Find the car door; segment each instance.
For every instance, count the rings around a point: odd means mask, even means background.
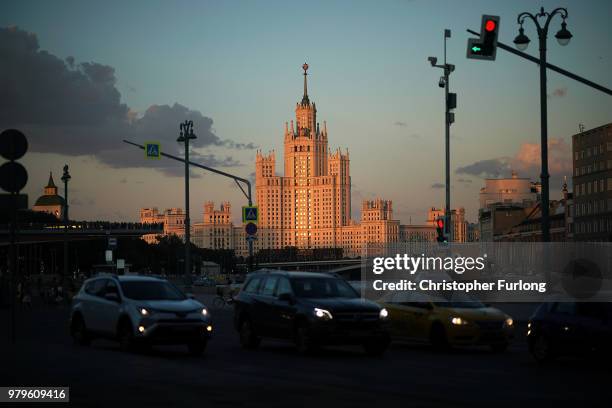
[[[257,312],[260,316],[261,319],[260,328],[265,335],[276,337],[277,335],[278,320],[280,319],[280,312],[277,308],[275,295],[277,282],[279,277],[275,275],[267,276],[261,288],[259,296],[258,310]]]
[[[408,330],[408,337],[415,340],[424,341],[428,341],[429,339],[432,311],[433,307],[428,296],[419,292],[412,292],[409,297],[409,301],[401,303],[404,307],[405,311],[408,315],[407,321],[409,325]]]
[[[294,334],[293,331],[296,309],[295,304],[286,299],[280,300],[281,295],[287,295],[294,296],[289,279],[285,277],[281,276],[278,280],[276,288],[274,304],[275,304],[275,319],[271,322],[274,325],[273,330],[278,338],[292,338]]]
[[[115,334],[117,326],[119,313],[121,304],[121,299],[117,282],[113,279],[107,279],[105,287],[104,296],[100,299],[99,308],[99,316],[101,328],[101,331],[108,334]],[[106,297],[110,294],[116,294],[116,300],[111,300]]]
[[[102,313],[105,301],[104,297],[108,280],[109,279],[103,278],[93,280],[91,287],[86,288],[89,296],[85,305],[85,323],[87,328],[95,332],[100,333],[104,332],[103,325]]]

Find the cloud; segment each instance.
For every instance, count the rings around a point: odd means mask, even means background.
[[[431,186],[432,189],[440,189],[445,188],[445,184],[437,182],[435,184],[434,182]]]
[[[407,127],[407,123],[402,121],[396,121],[395,123],[394,121],[394,126],[403,127]]]
[[[509,163],[511,160],[507,158],[496,158],[494,159],[481,160],[465,166],[457,168],[455,172],[457,174],[462,174],[483,177],[495,178],[503,175],[509,173],[511,167]]]
[[[461,183],[472,183],[472,180],[470,179],[459,178],[455,180],[458,182]]]
[[[145,160],[144,154],[124,144],[121,140],[128,139],[139,142],[159,140],[165,153],[181,156],[181,146],[175,141],[179,134],[179,123],[192,119],[197,138],[191,141],[193,159],[209,166],[231,167],[241,164],[230,156],[219,158],[212,153],[202,154],[196,150],[207,147],[222,147],[235,150],[254,149],[254,144],[221,139],[213,132],[213,120],[179,103],[152,105],[140,116],[121,101],[121,95],[116,87],[117,78],[113,67],[93,62],[77,63],[73,57],[62,59],[40,48],[36,35],[14,27],[0,28],[0,87],[3,91],[0,100],[0,128],[20,128],[29,139],[30,151],[36,152],[91,156],[114,168],[154,167],[169,175],[178,175],[176,168],[183,164],[169,160]]]
[[[539,143],[522,143],[517,153],[512,157],[501,157],[478,161],[468,165],[457,168],[455,173],[459,175],[468,175],[482,177],[496,178],[509,176],[514,169],[520,177],[528,177],[534,180],[539,179],[541,160],[540,153],[541,151]],[[564,139],[558,138],[550,138],[548,142],[548,150],[549,172],[552,178],[550,186],[559,185],[563,176],[572,174],[572,162],[571,147]]]
[[[568,88],[566,87],[562,87],[554,89],[552,93],[547,95],[549,99],[550,98],[552,97],[557,98],[562,98],[566,96],[567,94]]]

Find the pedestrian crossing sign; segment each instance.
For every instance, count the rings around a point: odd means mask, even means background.
[[[249,222],[252,223],[257,224],[258,222],[258,207],[256,206],[243,206],[242,209],[242,222],[245,223]]]
[[[145,143],[145,154],[146,158],[153,159],[160,159],[161,157],[161,152],[160,143],[158,142],[149,142]]]

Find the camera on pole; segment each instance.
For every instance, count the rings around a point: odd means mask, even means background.
[[[468,39],[467,48],[467,58],[473,59],[490,60],[495,60],[496,58],[497,43],[499,28],[500,16],[483,15],[481,24],[480,37]]]

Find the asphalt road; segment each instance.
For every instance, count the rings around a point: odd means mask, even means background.
[[[328,348],[314,356],[299,356],[291,344],[265,340],[257,351],[243,351],[231,323],[232,309],[212,310],[216,333],[203,357],[190,357],[183,347],[158,347],[145,354],[120,352],[115,342],[99,340],[89,347],[75,347],[67,333],[67,308],[36,308],[19,313],[19,336],[16,346],[7,341],[8,312],[1,309],[2,323],[0,346],[0,386],[70,386],[71,406],[88,407],[136,406],[141,407],[223,406],[232,407],[299,407],[303,406],[378,407],[395,403],[405,406],[515,406],[519,405],[562,406],[609,406],[611,371],[606,363],[578,360],[561,360],[542,367],[533,362],[526,349],[524,336],[519,335],[506,354],[494,354],[483,348],[462,349],[441,353],[422,345],[394,344],[383,358],[366,357],[359,348]]]

